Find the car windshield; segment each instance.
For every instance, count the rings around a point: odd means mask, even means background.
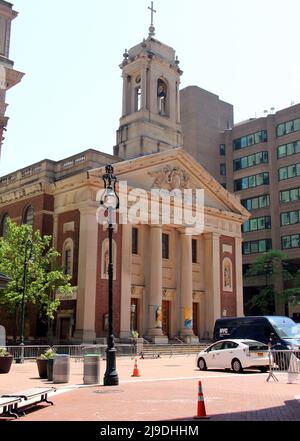
[[[242,341],[242,343],[250,347],[249,348],[249,349],[254,351],[257,350],[268,350],[268,346],[262,343],[256,341],[248,340],[244,340],[246,341]]]
[[[288,318],[279,318],[281,319],[272,318],[270,320],[274,328],[279,336],[280,337],[284,339],[295,339],[300,338],[300,325],[295,323],[294,321]]]

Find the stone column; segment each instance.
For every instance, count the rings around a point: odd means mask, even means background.
[[[147,79],[146,70],[145,68],[142,72],[141,79],[141,89],[142,97],[141,106],[143,110],[147,109]]]
[[[148,325],[149,323],[148,334],[154,343],[163,343],[168,341],[167,337],[163,335],[162,328],[162,230],[161,226],[150,226],[150,283],[148,311]]]
[[[82,340],[82,342],[90,342],[94,341],[96,337],[95,328],[95,314],[96,292],[98,237],[98,224],[96,218],[96,213],[97,207],[87,206],[80,209],[80,224],[79,247],[78,278],[77,304],[76,319],[76,329],[74,338]]]
[[[235,250],[236,272],[236,312],[237,316],[244,316],[243,295],[243,285],[242,264],[242,238],[235,238]]]
[[[192,340],[196,340],[196,336],[194,335],[192,323],[193,313],[193,282],[192,259],[192,236],[184,233],[180,233],[181,251],[181,268],[180,273],[181,283],[180,281],[181,289],[181,297],[180,314],[181,318],[180,329],[180,336],[182,336],[186,342],[191,342]]]
[[[220,280],[221,273],[220,264],[220,235],[215,233],[208,233],[204,235],[205,241],[205,300],[206,320],[205,331],[207,338],[212,338],[214,325],[216,319],[221,317]]]
[[[130,322],[131,306],[131,290],[132,256],[132,226],[129,222],[128,224],[122,224],[122,248],[121,289],[121,300],[120,323],[120,338],[130,338],[131,336]]]

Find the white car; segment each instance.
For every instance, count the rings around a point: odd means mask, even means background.
[[[265,373],[269,367],[269,361],[268,346],[263,343],[254,340],[240,339],[231,339],[229,340],[220,340],[209,346],[197,355],[196,362],[197,367],[201,370],[206,370],[211,368],[220,369],[231,369],[235,372],[238,373],[242,372],[244,368],[256,368]]]

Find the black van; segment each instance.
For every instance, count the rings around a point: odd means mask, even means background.
[[[296,324],[292,319],[282,316],[246,316],[244,317],[229,317],[217,319],[215,323],[213,339],[214,337],[214,341],[231,338],[234,339],[250,339],[259,341],[266,344],[272,339],[272,347],[278,349],[290,349],[295,347],[300,349],[300,324]]]

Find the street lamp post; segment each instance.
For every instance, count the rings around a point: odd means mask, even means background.
[[[25,248],[24,264],[23,271],[23,291],[22,295],[21,314],[21,344],[20,342],[21,350],[21,363],[25,362],[24,361],[24,338],[25,316],[25,307],[26,289],[27,275],[28,263],[32,258],[32,251],[33,245],[32,240],[29,239],[26,241]],[[29,254],[28,256],[28,252],[29,250]]]
[[[107,211],[108,217],[108,229],[109,251],[108,278],[108,336],[106,354],[106,371],[104,377],[104,386],[112,386],[120,384],[116,367],[116,351],[114,343],[113,326],[113,246],[112,242],[113,230],[113,215],[115,210],[119,208],[119,199],[117,193],[116,195],[115,187],[117,179],[114,175],[114,171],[112,165],[108,165],[104,168],[106,172],[102,178],[104,182],[104,191],[101,198],[100,203]]]

